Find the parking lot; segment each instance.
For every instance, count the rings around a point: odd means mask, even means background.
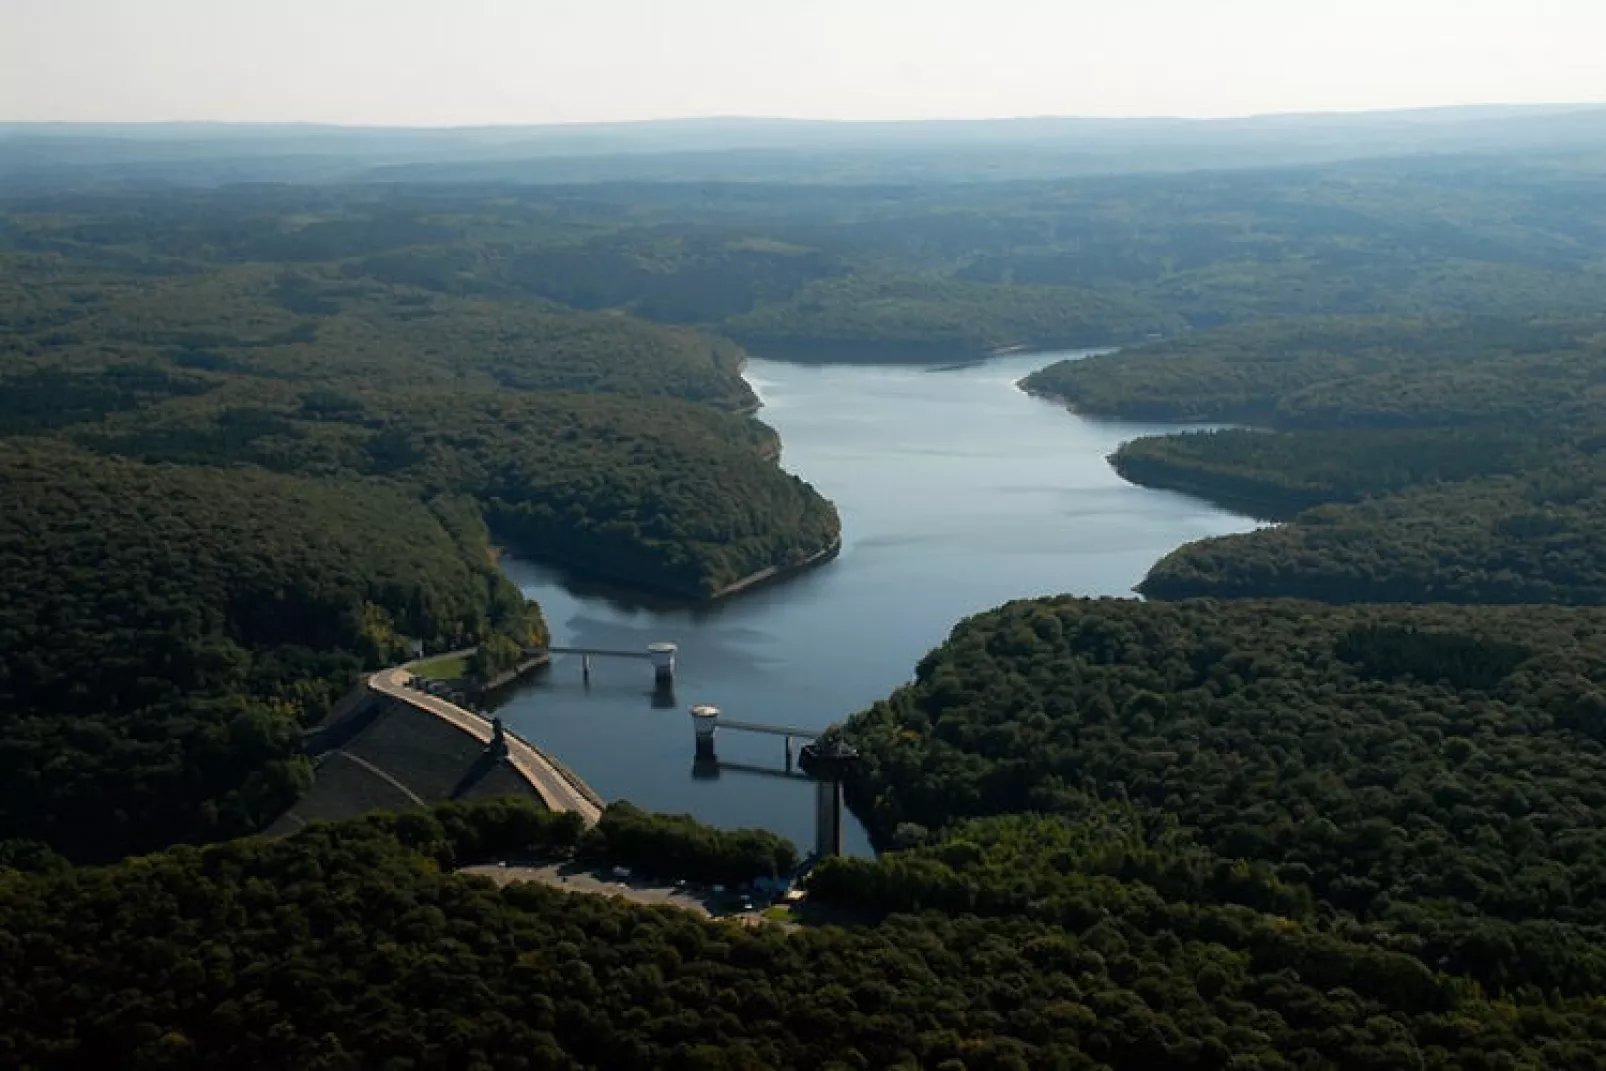
[[[668,885],[651,882],[605,869],[600,870],[570,862],[538,865],[481,865],[464,868],[463,872],[488,877],[499,884],[533,881],[570,892],[621,897],[639,904],[675,906],[708,917],[731,918],[754,923],[765,921],[762,912],[769,904],[754,900],[746,908],[738,895],[714,893],[713,889],[686,884]]]

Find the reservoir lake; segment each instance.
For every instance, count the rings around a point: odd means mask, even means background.
[[[829,564],[709,607],[673,607],[585,584],[528,561],[504,558],[504,572],[543,607],[555,645],[637,650],[662,639],[679,645],[675,703],[654,707],[651,666],[636,660],[594,659],[588,685],[577,656],[562,656],[500,698],[499,711],[509,728],[565,763],[605,796],[727,827],[759,826],[784,834],[805,850],[813,844],[812,785],[785,777],[783,738],[720,730],[718,776],[694,776],[690,705],[712,703],[731,719],[818,728],[840,721],[909,682],[916,664],[960,619],[1017,598],[1059,594],[1127,597],[1157,559],[1189,540],[1252,530],[1256,522],[1181,495],[1131,486],[1116,475],[1105,459],[1124,440],[1176,430],[1175,426],[1086,419],[1017,389],[1022,376],[1072,354],[1009,355],[960,367],[795,364],[753,359],[744,373],[765,404],[759,416],[781,434],[784,465],[837,504],[844,529],[841,555]],[[870,852],[863,828],[850,819],[845,846],[856,855]]]

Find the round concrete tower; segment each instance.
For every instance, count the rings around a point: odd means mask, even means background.
[[[710,705],[699,705],[691,708],[690,713],[694,724],[696,756],[700,760],[712,760],[715,756],[715,735],[720,712],[718,708]]]

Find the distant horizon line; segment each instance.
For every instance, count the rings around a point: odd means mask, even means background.
[[[0,117],[0,127],[213,127],[415,131],[481,131],[644,126],[649,125],[747,123],[875,126],[902,124],[971,124],[1052,122],[1209,124],[1292,118],[1320,118],[1421,115],[1479,111],[1558,112],[1606,109],[1606,100],[1597,101],[1515,102],[1507,101],[1256,112],[1201,116],[1160,113],[1128,116],[1063,113],[1044,113],[971,117],[960,116],[910,117],[828,117],[725,113],[618,119],[591,119],[514,122],[445,122],[441,123],[365,122],[306,119],[18,119]]]

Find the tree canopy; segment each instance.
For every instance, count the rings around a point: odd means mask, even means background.
[[[363,273],[352,259],[401,245],[449,240],[461,230],[399,208],[352,212],[315,194],[240,190],[188,204],[157,193],[109,198],[80,194],[0,207],[0,478],[7,506],[0,517],[0,779],[0,838],[15,856],[49,848],[86,861],[249,831],[269,823],[308,781],[298,735],[369,671],[413,649],[449,650],[484,642],[504,655],[545,639],[539,613],[496,571],[491,539],[578,572],[697,601],[755,574],[796,564],[833,546],[839,522],[829,502],[776,464],[777,436],[746,414],[756,406],[737,344],[693,329],[571,309],[522,294],[440,293]]]
[[[1248,422],[1257,426],[1143,438],[1124,444],[1111,459],[1118,471],[1139,483],[1194,493],[1257,515],[1290,522],[1277,528],[1184,546],[1158,563],[1139,589],[1154,597],[1287,595],[1345,602],[1400,601],[1598,604],[1606,593],[1600,566],[1606,500],[1600,499],[1600,453],[1606,431],[1606,360],[1597,319],[1503,320],[1487,317],[1435,317],[1412,321],[1324,319],[1221,329],[1123,354],[1055,364],[1028,378],[1027,388],[1064,399],[1082,411],[1137,418]]]
[[[49,187],[34,148],[0,204],[0,1064],[30,1067],[907,1068],[1230,1068],[1597,1069],[1606,1058],[1606,584],[1601,290],[1606,234],[1600,155],[1437,159],[1048,181],[807,186],[753,183],[429,184]],[[496,570],[492,540],[574,570],[697,601],[831,551],[840,525],[831,504],[775,463],[780,447],[740,374],[744,346],[806,358],[945,360],[1007,347],[1128,346],[1125,352],[1048,367],[1027,385],[1097,415],[1244,425],[1127,443],[1112,460],[1130,479],[1205,495],[1286,524],[1178,549],[1144,581],[1152,602],[1058,598],[1012,603],[960,624],[906,686],[840,730],[864,756],[846,789],[884,854],[825,861],[807,877],[810,900],[843,925],[750,926],[455,872],[470,863],[536,855],[622,863],[659,876],[730,882],[790,872],[796,849],[763,830],[720,831],[615,803],[595,828],[507,799],[322,825],[283,839],[252,838],[307,782],[297,739],[360,675],[411,649],[483,645],[475,665],[503,667],[546,635],[540,616]],[[549,177],[600,165],[549,160]]]
[[[108,867],[0,877],[0,1057],[25,1066],[480,1067],[535,1068],[1120,1068],[1304,1065],[1492,1069],[1519,1065],[1585,1070],[1602,1060],[1598,1000],[1557,993],[1545,1002],[1494,994],[1360,932],[1237,906],[1259,877],[1223,873],[1219,906],[1179,907],[1169,894],[1137,877],[1148,865],[1137,848],[1129,876],[1083,875],[1119,868],[1111,838],[1142,840],[1118,815],[1084,834],[1022,819],[967,829],[963,839],[875,864],[842,863],[818,874],[816,895],[869,908],[864,883],[880,884],[885,907],[918,890],[925,914],[896,913],[853,929],[752,927],[533,885],[497,886],[449,869],[511,846],[573,844],[573,824],[496,802],[315,827],[288,839],[178,849]],[[979,894],[962,912],[932,893],[949,865],[965,867]],[[1499,957],[1498,938],[1480,954]]]

